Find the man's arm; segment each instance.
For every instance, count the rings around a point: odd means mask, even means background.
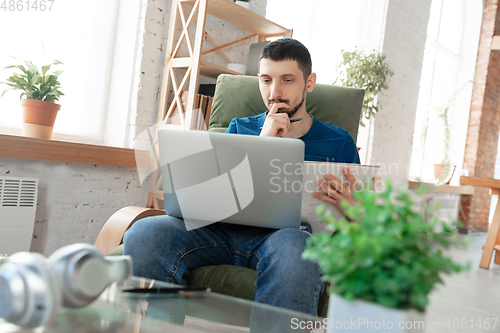
[[[340,201],[347,200],[352,206],[355,202],[351,193],[359,189],[354,187],[357,185],[356,180],[350,169],[346,167],[343,170],[346,180],[346,181],[343,185],[337,178],[330,174],[325,174],[324,179],[326,181],[320,180],[317,185],[324,191],[324,193],[314,192],[313,196],[334,205],[342,211],[345,209],[340,205]],[[346,135],[344,143],[339,156],[339,160],[351,163],[360,164],[359,156],[356,145],[353,139],[346,130]]]
[[[360,164],[360,160],[357,147],[355,142],[351,135],[346,131],[345,133],[345,137],[344,144],[341,150],[339,158],[340,161],[346,161],[346,163],[349,163]]]
[[[232,119],[228,127],[225,132],[225,133],[238,134],[237,128],[235,120],[236,119]]]

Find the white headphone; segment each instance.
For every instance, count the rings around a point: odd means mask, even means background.
[[[131,256],[105,257],[94,247],[88,244],[74,244],[62,248],[54,252],[48,259],[37,253],[20,252],[13,255],[0,267],[0,318],[17,325],[25,327],[36,327],[50,322],[56,318],[60,306],[75,308],[83,307],[93,302],[112,283],[126,279],[132,272],[132,261]]]

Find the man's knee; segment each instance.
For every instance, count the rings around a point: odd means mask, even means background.
[[[162,244],[169,243],[169,239],[179,237],[180,233],[186,232],[183,221],[180,219],[166,215],[159,216],[153,216],[142,219],[133,224],[131,228],[127,230],[124,236],[124,242],[127,252],[138,250],[145,252],[150,248],[154,248],[158,246],[158,242]]]
[[[296,259],[300,258],[302,253],[304,250],[306,245],[306,241],[310,234],[302,230],[298,229],[284,228],[286,229],[281,229],[272,234],[267,241],[268,243],[269,249],[274,255],[292,257]]]
[[[310,274],[319,276],[319,271],[317,265],[313,262],[302,259],[302,254],[306,245],[306,241],[310,234],[302,230],[296,229],[286,228],[278,230],[274,233],[266,240],[263,251],[260,252],[263,260],[259,266],[263,269],[263,266],[273,266],[277,269],[276,273],[280,272],[301,271],[306,275]]]

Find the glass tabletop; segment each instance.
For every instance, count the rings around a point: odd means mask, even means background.
[[[97,301],[86,307],[79,309],[61,309],[57,322],[31,330],[23,329],[0,320],[0,333],[38,332],[135,332],[178,332],[182,333],[201,332],[311,332],[311,326],[320,327],[323,318],[237,298],[210,292],[155,294],[139,293],[125,293],[122,289],[146,288],[177,287],[172,284],[136,277],[132,277],[122,282],[113,284],[105,290]],[[323,330],[313,330],[312,332],[323,332]]]

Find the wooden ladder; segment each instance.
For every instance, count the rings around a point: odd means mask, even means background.
[[[493,251],[496,251],[494,263],[500,265],[500,212],[499,203],[497,203],[491,225],[489,226],[487,236],[479,266],[485,269],[489,269]],[[464,185],[469,185],[483,187],[487,187],[491,189],[491,195],[500,195],[500,180],[488,178],[472,177],[466,177],[462,176],[460,179],[460,183]]]

